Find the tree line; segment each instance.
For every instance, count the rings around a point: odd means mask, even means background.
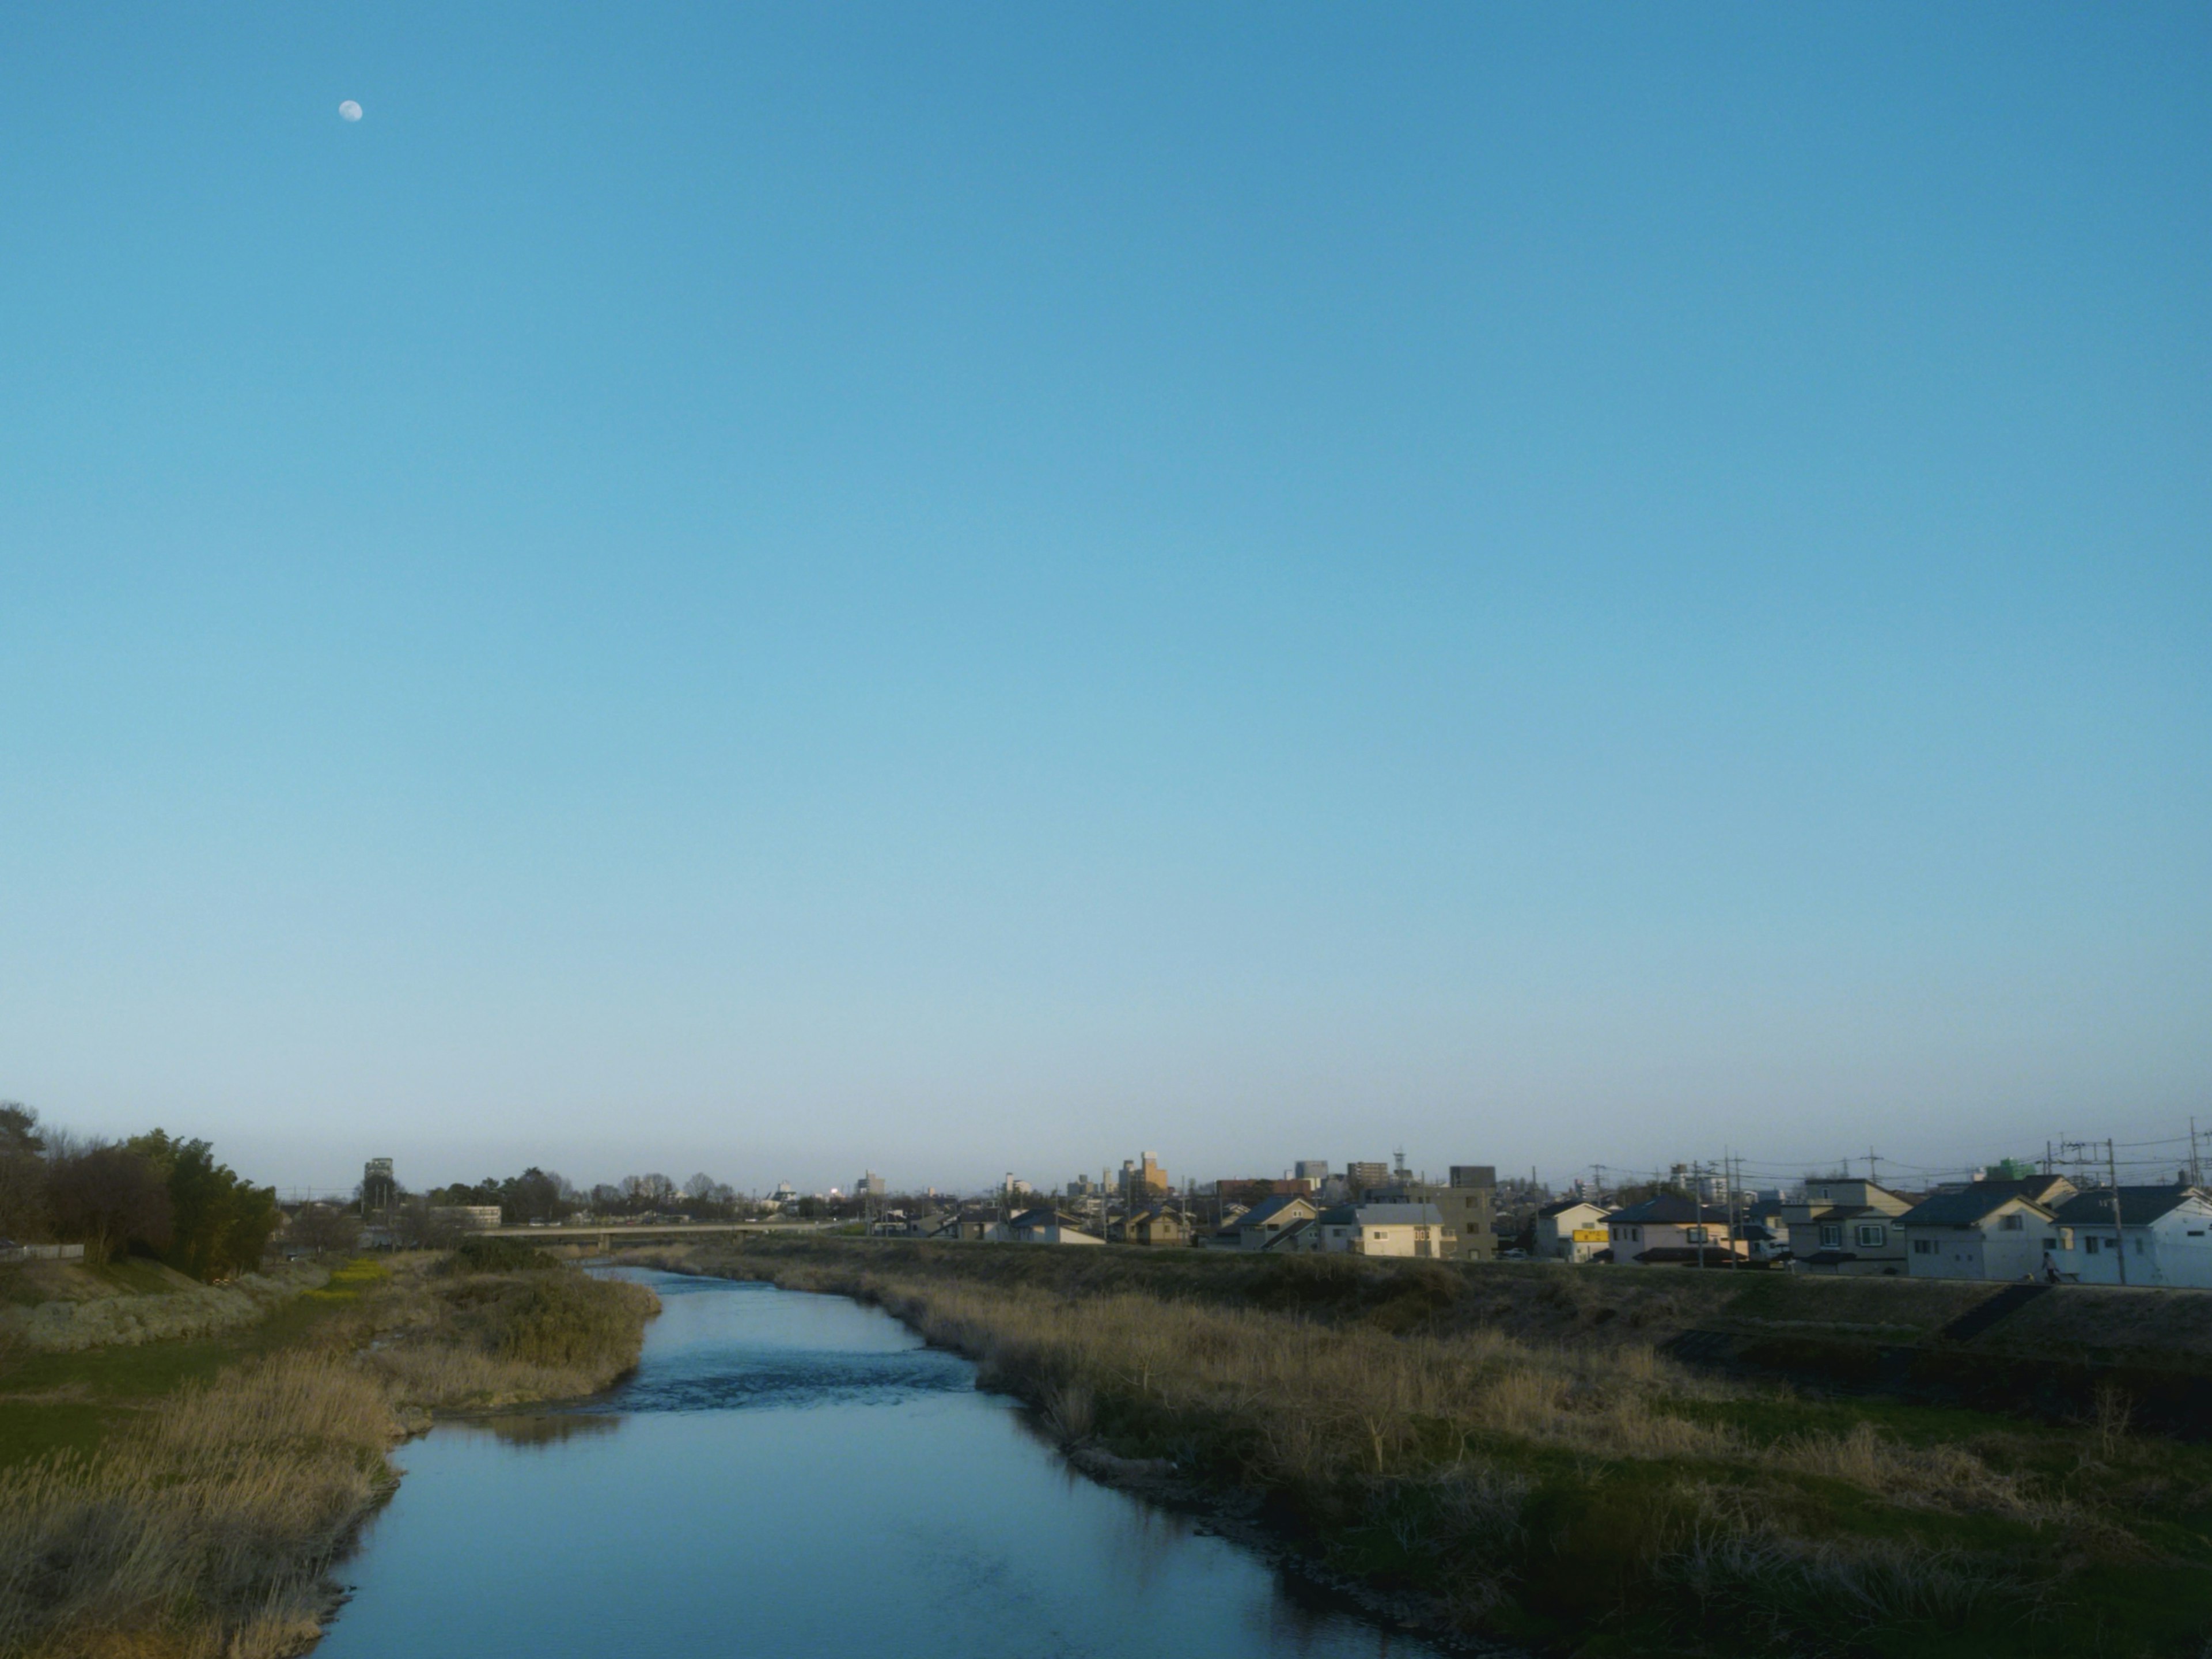
[[[617,1183],[598,1183],[586,1192],[556,1172],[532,1166],[515,1176],[486,1178],[475,1183],[458,1182],[433,1189],[425,1195],[431,1205],[445,1206],[498,1206],[504,1225],[558,1222],[584,1212],[597,1216],[638,1216],[679,1212],[697,1219],[732,1219],[750,1212],[752,1204],[727,1184],[702,1172],[679,1185],[665,1174],[630,1175]]]
[[[256,1268],[281,1219],[273,1188],[249,1183],[216,1159],[207,1139],[173,1137],[161,1127],[119,1142],[76,1135],[41,1124],[35,1110],[19,1103],[0,1103],[0,1237],[21,1243],[58,1242],[83,1244],[87,1261],[101,1264],[127,1252],[148,1255],[203,1281],[214,1282]]]

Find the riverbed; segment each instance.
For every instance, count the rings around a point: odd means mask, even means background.
[[[628,1651],[734,1656],[890,1652],[920,1659],[1109,1659],[1157,1644],[1231,1659],[1436,1659],[1439,1650],[1304,1591],[1254,1554],[1180,1516],[1075,1475],[1003,1397],[977,1392],[970,1363],[923,1343],[887,1315],[848,1300],[739,1282],[623,1269],[663,1298],[636,1373],[607,1397],[556,1410],[442,1424],[398,1454],[406,1478],[340,1576],[355,1588],[317,1651],[321,1659],[596,1658]]]

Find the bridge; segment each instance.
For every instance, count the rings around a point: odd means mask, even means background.
[[[650,1242],[659,1243],[741,1234],[797,1235],[820,1232],[840,1224],[826,1222],[750,1222],[722,1223],[623,1223],[545,1225],[506,1225],[473,1230],[469,1237],[522,1240],[544,1246],[565,1245],[593,1247],[600,1254],[608,1254],[621,1244]]]

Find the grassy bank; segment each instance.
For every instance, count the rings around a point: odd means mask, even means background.
[[[235,1340],[32,1358],[0,1379],[0,1655],[10,1659],[243,1659],[296,1652],[313,1642],[333,1595],[327,1574],[362,1521],[395,1482],[386,1453],[438,1410],[471,1409],[595,1393],[634,1365],[655,1299],[640,1286],[590,1279],[544,1260],[477,1264],[421,1257],[389,1265],[356,1262]]]
[[[1321,1569],[1386,1593],[1431,1626],[1589,1655],[2083,1655],[2203,1659],[2212,1632],[2212,1450],[2130,1434],[2124,1400],[2110,1395],[2098,1420],[2060,1425],[1892,1401],[1826,1399],[1692,1372],[1669,1363],[1617,1317],[1588,1323],[1571,1311],[1486,1321],[1482,1279],[1432,1264],[1148,1260],[1143,1253],[819,1243],[695,1248],[690,1268],[865,1297],[980,1362],[986,1383],[1019,1394],[1088,1467],[1165,1479],[1259,1522]],[[1573,1280],[1559,1280],[1554,1299],[1577,1303]]]

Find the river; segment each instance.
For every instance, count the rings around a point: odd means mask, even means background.
[[[356,1588],[317,1650],[319,1659],[598,1659],[622,1653],[744,1656],[890,1653],[908,1659],[1120,1659],[1157,1644],[1223,1659],[1436,1659],[1437,1650],[1304,1595],[1254,1554],[1158,1508],[1073,1474],[1004,1398],[975,1391],[969,1362],[927,1346],[887,1315],[848,1300],[744,1283],[626,1270],[663,1297],[636,1372],[609,1396],[551,1412],[443,1423],[398,1454],[406,1478],[343,1573]]]

